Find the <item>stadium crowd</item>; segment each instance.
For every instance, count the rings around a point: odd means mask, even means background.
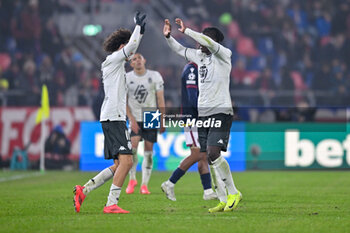
[[[190,20],[186,23],[196,25],[199,31],[208,25],[219,25],[226,30],[226,44],[233,52],[232,86],[232,90],[260,91],[261,94],[271,96],[271,105],[293,105],[306,100],[297,92],[302,93],[310,90],[315,93],[317,105],[340,106],[349,106],[350,68],[350,0],[333,1],[321,0],[252,0],[248,1],[238,0],[214,0],[210,1],[198,0],[186,1],[182,1],[184,11]],[[259,105],[262,99],[251,98],[244,104]],[[277,92],[296,93],[295,95],[275,98]]]
[[[50,96],[50,104],[54,106],[78,106],[91,105],[93,96],[97,94],[100,80],[98,70],[88,70],[83,64],[83,57],[80,53],[75,51],[69,43],[66,43],[53,19],[54,10],[62,14],[73,12],[70,7],[65,1],[45,0],[30,0],[26,1],[20,0],[15,1],[9,0],[0,0],[0,91],[11,90],[13,91],[8,99],[7,105],[14,106],[31,106],[38,105],[40,101],[41,87],[43,83],[47,84]]]
[[[239,91],[248,93],[248,98],[233,98],[242,105],[264,105],[263,99],[268,97],[272,106],[283,105],[294,106],[308,101],[305,97],[304,93],[314,93],[317,106],[350,106],[350,0],[248,0],[181,0],[176,2],[188,20],[184,22],[194,29],[199,30],[210,25],[218,26],[225,31],[225,45],[233,51],[232,61],[231,86],[232,93]],[[0,93],[9,90],[27,94],[9,97],[7,105],[14,106],[24,106],[39,105],[41,83],[46,83],[49,89],[51,106],[81,106],[92,105],[93,98],[97,95],[100,83],[100,71],[96,68],[85,68],[83,56],[65,41],[53,19],[54,10],[64,14],[73,12],[67,1],[49,0],[0,0]],[[165,91],[180,87],[176,82],[172,83],[182,71],[182,67],[172,66],[170,67],[156,67],[166,79]],[[150,1],[133,1],[139,4],[148,4]],[[168,100],[168,106],[172,103]]]

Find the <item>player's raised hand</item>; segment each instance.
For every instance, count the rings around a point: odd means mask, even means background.
[[[145,28],[146,22],[142,22],[144,23],[141,25],[140,35],[141,33],[143,35],[145,31]]]
[[[183,34],[186,28],[184,25],[183,21],[181,20],[183,19],[177,18],[175,19],[176,25],[177,23],[180,27],[178,28],[179,32],[180,30]]]
[[[165,19],[164,22],[163,33],[165,37],[169,38],[171,33],[171,25],[169,19]]]
[[[144,25],[144,21],[146,17],[146,14],[140,15],[142,14],[138,11],[137,11],[134,17],[134,21],[136,25],[140,25],[140,26]]]

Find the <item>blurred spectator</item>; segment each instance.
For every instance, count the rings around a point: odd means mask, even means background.
[[[349,9],[350,2],[346,0],[339,0],[340,3],[337,10],[336,11],[331,23],[331,29],[332,35],[337,35],[337,34],[346,32],[347,28],[347,20],[349,16],[350,11],[349,13],[350,7]]]
[[[300,34],[304,33],[307,29],[308,25],[308,17],[307,13],[303,10],[302,10],[298,1],[293,1],[291,4],[291,6],[287,11],[288,16],[292,19],[297,28],[297,29]]]
[[[294,106],[294,94],[295,86],[291,73],[290,69],[286,66],[284,66],[281,70],[281,83],[280,88],[279,88],[283,95],[279,98],[278,103],[281,106]]]
[[[55,59],[55,57],[63,48],[63,40],[61,36],[58,28],[55,24],[53,20],[53,18],[49,18],[44,27],[41,38],[41,43],[43,52],[48,53],[51,59]]]
[[[309,55],[305,55],[302,61],[303,62],[300,62],[302,76],[303,76],[305,83],[307,87],[307,88],[311,89],[313,84],[314,78],[314,71],[315,69],[312,61]]]
[[[259,90],[260,97],[256,104],[259,105],[259,101],[261,106],[264,98],[269,97],[267,98],[272,102],[276,94],[276,85],[273,79],[271,70],[269,68],[265,68],[260,77],[258,77],[255,83],[255,87],[258,91]]]
[[[46,168],[51,169],[59,169],[61,168],[68,163],[70,163],[68,157],[68,156],[70,152],[71,145],[70,141],[66,136],[63,131],[62,127],[59,125],[54,128],[45,142],[45,158]]]
[[[22,51],[27,53],[30,52],[38,52],[42,27],[41,26],[41,22],[39,13],[38,8],[38,0],[29,0],[28,4],[25,6],[24,10],[20,13],[18,17],[14,17],[11,23],[12,32],[18,44],[18,48]]]
[[[41,95],[39,83],[39,78],[34,61],[30,59],[29,59],[24,63],[23,68],[23,76],[20,77],[23,78],[19,81],[20,89],[21,90],[26,94],[25,98],[23,98],[24,102],[23,101],[24,104],[29,106],[38,105],[40,102],[40,93]]]
[[[325,92],[329,92],[332,88],[331,87],[332,83],[331,78],[331,71],[330,67],[328,63],[326,63],[322,65],[321,70],[316,73],[314,78],[315,80],[313,83],[313,89],[317,91],[316,94],[316,100],[318,105],[322,105],[324,106],[329,104],[329,98],[324,95]]]
[[[318,31],[319,36],[322,37],[328,36],[330,35],[331,25],[331,16],[330,12],[326,11],[324,11],[321,16],[319,16],[316,20],[316,24]]]
[[[323,91],[329,91],[332,83],[331,82],[331,72],[330,65],[327,63],[326,63],[322,65],[321,70],[316,73],[315,77],[315,81],[313,84],[313,88],[314,90]]]
[[[332,81],[333,83],[333,90],[332,90],[334,98],[331,100],[333,100],[332,105],[335,106],[350,106],[350,104],[349,97],[350,99],[349,92],[349,88],[347,80],[345,79],[345,75],[341,69],[338,69],[333,73],[334,77]]]
[[[294,109],[290,112],[292,121],[301,122],[310,122],[314,121],[315,111],[316,111],[315,108],[310,107],[307,101],[303,100],[299,102],[298,101],[296,108]]]
[[[232,70],[232,72],[231,77],[233,78],[234,86],[240,87],[239,86],[243,85],[243,83],[248,82],[250,81],[245,81],[245,79],[247,76],[248,72],[246,69],[245,61],[243,59],[239,59],[234,66]]]
[[[52,94],[50,92],[50,96],[53,96],[52,101],[50,98],[50,102],[55,106],[64,106],[64,99],[66,88],[66,80],[63,71],[59,71],[55,73],[54,84],[55,88],[53,89]],[[74,99],[70,100],[74,103]]]
[[[51,58],[48,56],[44,56],[42,60],[41,64],[39,68],[39,78],[40,86],[45,83],[46,85],[47,83],[48,87],[52,87],[53,89],[53,78],[55,70],[52,64]]]

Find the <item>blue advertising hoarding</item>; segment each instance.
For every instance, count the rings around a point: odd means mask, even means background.
[[[83,171],[98,171],[113,164],[113,160],[105,160],[103,150],[104,138],[100,122],[81,122],[81,146],[80,169]],[[184,132],[166,132],[158,135],[158,142],[154,145],[153,170],[164,171],[174,171],[181,161],[183,159],[190,154],[190,149],[186,146]],[[228,149],[223,155],[230,165],[232,171],[245,171],[245,136],[244,123],[234,123],[232,127]],[[137,169],[140,170],[143,157],[143,144],[141,143],[138,149],[138,155],[139,161]],[[197,163],[188,170],[191,171],[197,171]]]

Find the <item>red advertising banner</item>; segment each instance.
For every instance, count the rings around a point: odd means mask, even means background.
[[[40,153],[40,124],[35,124],[36,115],[38,111],[38,107],[23,107],[19,108],[0,108],[0,156],[2,156],[2,160],[9,160],[15,148],[19,148],[22,149],[28,146],[27,152],[30,160],[38,160]],[[71,143],[71,151],[69,157],[73,159],[78,159],[80,155],[80,121],[94,121],[94,116],[92,110],[87,107],[70,108],[72,107],[56,108],[50,108],[50,116],[44,126],[46,138],[50,134],[51,130],[57,125],[61,125],[63,131],[70,141]]]

